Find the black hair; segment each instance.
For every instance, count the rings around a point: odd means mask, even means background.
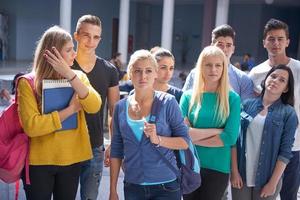
[[[175,61],[175,59],[172,53],[168,50],[163,48],[160,48],[156,50],[153,54],[157,62],[158,62],[164,57],[168,57],[172,59],[173,59],[174,63]]]
[[[294,79],[293,74],[290,68],[285,65],[280,65],[276,66],[271,68],[273,69],[270,70],[261,84],[262,88],[261,96],[263,97],[265,92],[265,84],[266,80],[270,75],[272,73],[276,70],[280,70],[279,69],[287,71],[289,76],[288,79],[288,83],[287,88],[288,86],[288,91],[284,93],[281,94],[281,99],[284,104],[288,104],[292,106],[294,106]]]
[[[219,26],[214,29],[213,28],[212,35],[212,43],[215,43],[215,40],[220,37],[231,37],[234,43],[235,39],[235,32],[233,28],[229,25],[228,24],[224,24]]]
[[[121,53],[120,52],[116,52],[112,54],[112,59],[116,59],[117,57],[121,55]]]
[[[268,32],[274,30],[281,30],[281,29],[285,31],[286,37],[288,40],[289,36],[289,29],[287,24],[282,21],[272,18],[271,18],[266,24],[264,28],[263,35],[263,39],[266,39]]]
[[[25,74],[24,72],[20,72],[16,74],[13,79],[12,84],[12,94],[15,94],[16,90],[16,82],[19,77]]]

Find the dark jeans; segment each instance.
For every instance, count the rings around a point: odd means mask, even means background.
[[[229,174],[224,173],[213,170],[202,168],[201,169],[201,175],[202,183],[200,187],[196,190],[190,194],[184,195],[183,194],[183,199],[186,200],[197,200],[201,199],[214,200],[220,200],[222,197],[227,187],[229,178]]]
[[[81,168],[81,163],[77,163],[72,165],[66,166],[58,166],[48,165],[36,166],[30,165],[29,168],[30,185],[27,185],[25,179],[25,171],[23,174],[22,179],[27,200],[51,200],[51,196],[53,195],[53,200],[74,200],[76,196],[79,181],[79,177]]]
[[[284,172],[283,179],[282,188],[280,192],[280,196],[281,200],[297,200],[297,194],[299,189],[300,179],[300,151],[293,151],[293,156],[287,166]]]
[[[140,185],[124,182],[124,192],[125,200],[179,200],[181,199],[181,195],[180,186],[176,179],[175,181],[163,184],[153,185]]]

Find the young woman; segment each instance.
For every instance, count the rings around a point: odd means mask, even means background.
[[[183,149],[187,148],[189,139],[187,126],[185,125],[179,108],[174,96],[167,94],[166,95],[155,124],[148,123],[154,99],[159,97],[163,92],[154,91],[153,86],[154,81],[157,76],[157,64],[155,59],[149,51],[145,50],[137,50],[131,57],[128,66],[128,73],[135,89],[134,93],[118,102],[115,108],[113,120],[113,137],[111,146],[110,189],[110,200],[115,200],[119,198],[116,189],[118,176],[122,160],[124,158],[124,192],[126,200],[157,199],[164,199],[181,200],[180,186],[176,179],[176,175],[172,171],[154,148],[159,149],[176,168],[176,160],[172,149]]]
[[[38,43],[34,56],[33,71],[35,75],[33,91],[26,79],[20,79],[17,87],[18,95],[19,116],[23,127],[30,140],[29,167],[30,185],[26,185],[25,176],[23,180],[27,200],[50,200],[52,195],[54,200],[75,200],[78,185],[80,170],[80,162],[90,159],[92,155],[84,112],[93,113],[98,111],[101,104],[101,100],[99,94],[91,87],[87,78],[83,73],[71,70],[75,56],[71,35],[61,28],[55,26],[48,29],[43,35]],[[45,79],[68,79],[75,92],[74,96],[66,108],[46,114],[42,114],[42,81]],[[78,120],[76,129],[65,130],[61,131],[63,121],[74,113],[77,113]]]
[[[262,86],[263,90],[260,96],[254,99],[247,100],[244,104],[241,116],[241,133],[237,142],[236,148],[233,149],[232,162],[232,168],[231,179],[233,199],[259,200],[262,199],[275,200],[281,188],[282,182],[281,178],[284,170],[290,159],[293,156],[291,151],[295,133],[298,123],[297,117],[293,107],[294,101],[294,81],[292,72],[290,68],[284,65],[280,65],[270,70],[264,80]]]
[[[175,63],[175,59],[172,53],[169,51],[163,48],[158,48],[153,54],[158,64],[157,78],[155,80],[154,85],[154,89],[156,90],[165,92],[174,95],[178,103],[179,103],[181,95],[182,95],[182,91],[178,88],[169,84],[169,82],[173,76]]]
[[[196,66],[195,82],[193,90],[190,90],[183,93],[180,102],[181,109],[186,121],[191,127],[189,133],[198,153],[201,163],[201,171],[202,185],[197,190],[190,194],[184,195],[184,199],[192,200],[193,199],[200,199],[219,200],[221,199],[228,184],[230,169],[230,147],[236,143],[239,129],[240,103],[240,99],[238,95],[230,89],[227,70],[228,60],[222,50],[214,46],[209,46],[204,48],[199,57]]]

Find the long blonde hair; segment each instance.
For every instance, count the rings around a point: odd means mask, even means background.
[[[44,56],[45,50],[47,50],[51,51],[52,47],[56,47],[56,49],[60,52],[65,44],[73,39],[72,38],[71,36],[68,32],[61,28],[57,26],[53,26],[46,30],[39,41],[38,41],[34,56],[33,69],[35,73],[35,87],[37,95],[38,101],[39,104],[41,102],[42,84],[42,80],[45,79],[60,79],[62,78],[53,68],[46,60]]]
[[[228,74],[228,59],[221,49],[217,47],[213,46],[209,46],[204,48],[200,54],[196,64],[195,79],[193,87],[193,92],[191,98],[189,106],[189,114],[194,106],[198,106],[200,111],[203,93],[205,92],[205,81],[202,70],[204,66],[204,62],[207,57],[216,56],[220,57],[223,61],[222,66],[223,64],[223,69],[221,77],[216,91],[217,95],[217,104],[215,108],[218,114],[215,117],[223,123],[229,115],[229,90],[230,90]],[[196,112],[195,120],[197,120],[199,112]]]

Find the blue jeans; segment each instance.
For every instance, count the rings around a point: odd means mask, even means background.
[[[280,192],[280,196],[281,200],[297,200],[297,193],[299,188],[300,180],[300,151],[293,151],[293,156],[287,166],[284,172],[282,188]]]
[[[80,177],[80,186],[81,184],[80,190],[81,200],[95,200],[97,199],[98,191],[99,188],[102,175],[103,168],[104,152],[104,147],[102,144],[102,146],[95,148],[91,149],[93,150],[93,158],[90,160],[83,162]]]
[[[181,195],[180,186],[177,180],[171,182],[163,184],[153,185],[141,185],[133,184],[126,182],[124,182],[124,192],[125,200],[179,200],[181,199]]]

